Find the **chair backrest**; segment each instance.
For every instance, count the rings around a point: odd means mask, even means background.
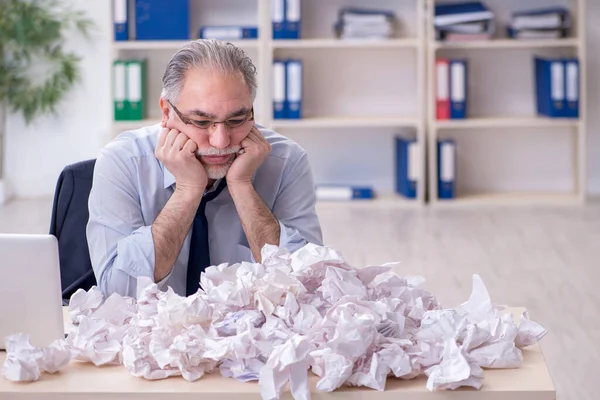
[[[96,159],[92,159],[69,165],[63,169],[59,177],[55,190],[50,230],[50,234],[55,236],[58,241],[61,277],[62,295],[63,299],[68,300],[75,291],[80,288],[87,290],[97,284],[90,259],[86,233],[86,228],[89,217],[88,200],[92,186],[93,174]]]

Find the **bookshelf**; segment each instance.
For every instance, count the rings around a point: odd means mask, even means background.
[[[401,207],[424,205],[426,180],[425,165],[426,135],[425,90],[425,39],[424,14],[425,0],[375,0],[369,7],[393,11],[400,21],[395,37],[385,40],[337,39],[332,28],[339,9],[348,6],[365,7],[360,0],[302,0],[302,34],[299,40],[272,40],[272,17],[271,0],[226,0],[222,1],[196,0],[191,2],[193,38],[202,24],[257,25],[260,37],[256,40],[241,40],[232,42],[247,51],[257,67],[259,88],[255,102],[256,121],[260,124],[294,140],[308,151],[316,183],[327,184],[372,185],[376,194],[376,200],[356,202],[360,208],[370,204],[394,204]],[[130,41],[112,43],[113,58],[147,58],[148,64],[147,117],[140,121],[113,121],[109,139],[126,130],[157,123],[160,119],[158,107],[161,74],[169,58],[185,41]],[[303,59],[303,119],[272,119],[272,62],[278,57]],[[395,193],[394,138],[396,134],[417,139],[419,144],[419,179],[417,199],[407,199]],[[377,76],[372,80],[367,71],[373,71]],[[355,76],[352,86],[347,81],[350,76]],[[364,163],[364,168],[356,167],[356,163]],[[343,77],[338,73],[346,69]],[[330,144],[324,147],[322,140]]]
[[[525,6],[516,0],[486,0],[485,5],[496,13],[497,27],[494,39],[463,42],[443,42],[435,40],[435,29],[432,23],[427,25],[427,81],[432,83],[427,88],[428,170],[429,204],[434,207],[462,207],[515,205],[520,206],[545,205],[574,205],[584,203],[586,195],[586,103],[586,64],[585,41],[585,0],[545,1],[535,0]],[[543,154],[547,143],[560,143],[565,160],[560,163],[561,167],[570,167],[570,190],[554,190],[536,182],[530,190],[490,190],[480,187],[474,188],[467,179],[484,175],[480,170],[487,167],[476,163],[486,161],[481,149],[475,146],[482,144],[482,137],[490,137],[495,135],[494,143],[510,149],[503,152],[490,147],[486,149],[494,160],[500,160],[504,164],[519,163],[512,155],[512,148],[523,159],[527,159],[526,150],[518,150],[518,146],[533,147],[532,143],[538,143],[536,150]],[[533,60],[534,55],[551,56],[578,57],[580,62],[580,114],[578,119],[541,117],[535,111]],[[488,83],[486,79],[499,80],[491,91],[503,92],[494,97],[479,95],[474,101],[472,114],[468,110],[466,119],[436,120],[435,78],[435,62],[439,56],[473,60],[473,73],[468,75],[467,96],[472,100],[471,91]],[[558,39],[529,39],[515,40],[506,38],[503,30],[511,10],[561,5],[569,6],[574,22],[570,37]],[[457,147],[456,159],[458,173],[456,177],[456,196],[452,199],[438,199],[437,141],[444,138],[454,139]],[[503,106],[501,98],[512,89],[528,100],[513,106]],[[442,4],[448,1],[426,0],[427,21],[433,21],[435,4]],[[514,61],[519,68],[512,72],[505,70],[511,67],[508,58]],[[509,168],[513,174],[522,174],[524,168],[518,167]],[[518,84],[511,84],[507,76],[514,77]],[[488,171],[494,167],[487,165]],[[521,160],[520,165],[528,164]]]
[[[440,55],[451,57],[490,57],[502,68],[505,55],[522,56],[517,73],[531,74],[529,59],[535,55],[577,55],[580,60],[580,99],[586,99],[585,28],[583,18],[586,0],[555,0],[569,3],[576,23],[573,37],[563,39],[513,40],[500,36],[490,41],[440,42],[434,41],[433,8],[437,0],[371,0],[367,6],[360,0],[302,0],[302,35],[300,40],[272,40],[271,0],[193,0],[190,12],[195,22],[191,26],[193,39],[201,25],[256,25],[259,29],[259,39],[232,41],[247,52],[257,67],[259,88],[255,102],[256,121],[260,124],[294,140],[308,151],[316,183],[372,185],[377,193],[376,201],[357,201],[355,207],[370,207],[384,204],[402,207],[419,207],[427,203],[434,207],[472,207],[480,205],[580,204],[585,200],[586,180],[586,144],[585,101],[580,101],[580,119],[545,119],[534,114],[531,93],[527,101],[510,109],[497,107],[503,100],[480,96],[476,112],[467,119],[439,121],[435,119],[434,75],[435,59]],[[478,142],[470,139],[475,135],[492,137],[506,132],[520,131],[528,143],[543,139],[546,133],[564,135],[564,152],[570,159],[572,190],[567,192],[546,188],[503,190],[480,188],[472,190],[468,181],[465,191],[458,190],[456,199],[442,201],[437,199],[437,139],[448,137],[468,141],[469,149],[480,161]],[[106,142],[126,130],[154,124],[161,120],[158,106],[162,74],[168,60],[186,41],[112,41],[112,59],[144,58],[148,60],[147,116],[141,121],[113,121]],[[347,5],[394,11],[400,22],[396,35],[388,40],[341,40],[334,37],[332,26],[340,8]],[[287,57],[303,59],[303,119],[272,119],[272,65],[274,59]],[[416,138],[419,145],[417,199],[408,199],[395,194],[394,139],[395,135]],[[507,10],[521,6],[519,0],[484,0],[485,4],[506,19]],[[485,68],[480,68],[473,78],[479,85],[486,79]],[[550,0],[532,0],[531,8],[549,5]],[[506,90],[529,90],[510,83]],[[517,147],[522,144],[519,138],[508,144]]]

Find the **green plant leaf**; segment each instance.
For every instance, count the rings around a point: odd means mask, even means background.
[[[80,58],[75,54],[64,51],[62,47],[66,36],[74,29],[89,41],[91,32],[95,27],[91,19],[87,18],[84,12],[70,8],[68,3],[63,0],[2,0],[0,16],[0,102],[7,104],[10,112],[21,113],[28,124],[41,115],[54,113],[58,105],[78,81],[80,76],[79,69]],[[37,68],[39,62],[48,67],[41,77]]]

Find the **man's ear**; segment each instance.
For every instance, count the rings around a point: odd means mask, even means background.
[[[161,111],[161,126],[166,127],[167,123],[169,120],[171,114],[170,111],[171,111],[168,103],[165,98],[161,97],[159,103]]]

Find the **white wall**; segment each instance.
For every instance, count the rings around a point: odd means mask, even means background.
[[[48,117],[27,128],[19,116],[8,116],[7,127],[5,171],[7,179],[18,197],[52,196],[57,176],[66,164],[95,156],[105,140],[112,114],[110,103],[110,1],[77,2],[96,22],[98,29],[91,44],[79,39],[70,41],[69,46],[82,56],[82,83],[70,94],[59,112],[59,118]],[[459,156],[466,189],[518,190],[529,189],[554,190],[570,189],[570,159],[566,148],[568,141],[564,132],[521,132],[511,130],[511,132],[493,131],[461,133],[461,138],[464,142]],[[324,132],[285,132],[305,146],[312,156],[317,181],[362,182],[378,170],[389,169],[392,165],[392,147],[386,147],[386,140],[391,139],[393,132],[384,130],[373,140],[374,133],[354,130],[346,134],[338,129]],[[600,194],[600,116],[596,109],[600,102],[600,84],[597,73],[600,66],[600,50],[596,45],[600,40],[600,27],[591,24],[600,22],[600,2],[588,0],[587,24],[588,28],[588,185],[590,193]],[[527,76],[521,81],[513,81],[511,90],[506,90],[508,79],[502,79],[472,88],[473,99],[484,99],[484,91],[494,87],[505,91],[501,101],[474,102],[474,111],[519,112],[527,113],[532,106],[530,94],[524,89],[529,83]],[[475,73],[485,74],[505,71],[505,67],[512,62],[524,63],[530,55],[520,52],[507,54],[478,54],[474,56]],[[364,156],[365,145],[372,143],[384,150],[377,162],[367,169],[353,168],[340,168],[340,163]],[[348,104],[348,110],[337,110],[335,104],[323,103],[318,98],[306,106],[317,112],[327,106],[329,111],[352,112],[357,103]],[[396,82],[395,90],[403,90],[407,82],[413,83],[414,71],[396,68],[402,75]],[[325,137],[327,145],[335,146],[343,140],[344,150],[333,151],[322,143],[317,144],[316,139]],[[402,110],[410,111],[414,106],[408,97],[400,95]],[[524,3],[516,0],[489,0],[491,5],[508,2],[508,7]],[[392,189],[391,179],[377,178],[378,186]],[[404,3],[399,0],[376,0],[377,6]],[[333,5],[354,4],[357,0],[347,1],[335,0]],[[528,0],[527,5],[546,4],[546,0]],[[313,11],[320,0],[305,0]],[[344,71],[336,68],[336,73],[347,74],[357,71],[351,68]],[[309,32],[318,32],[318,27],[310,27]],[[502,163],[495,162],[494,158],[509,161]],[[405,26],[406,31],[411,32],[414,28]],[[406,19],[406,23],[411,24],[412,17]],[[317,82],[314,86],[321,86],[325,82]],[[488,182],[494,182],[495,187],[489,187]],[[354,77],[348,74],[348,83]]]

